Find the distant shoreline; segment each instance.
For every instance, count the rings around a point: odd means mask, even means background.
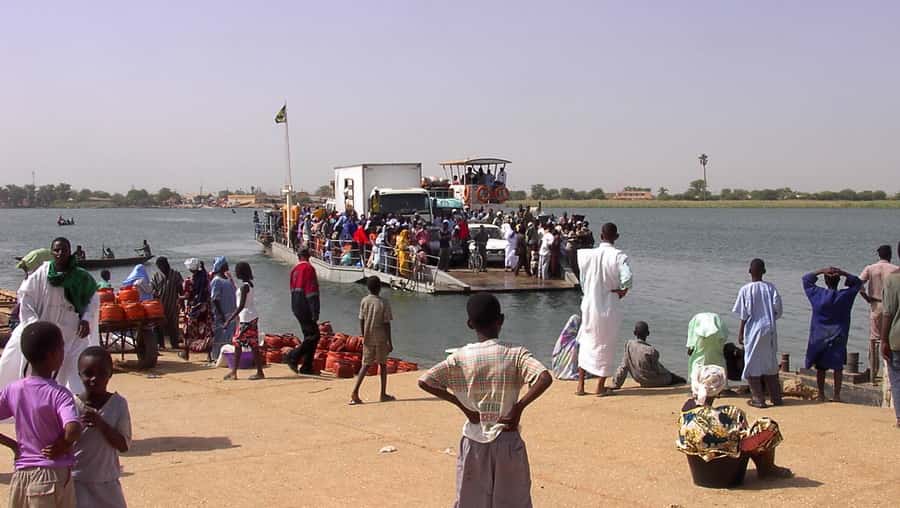
[[[660,200],[631,201],[623,200],[595,200],[545,200],[541,201],[543,208],[567,209],[576,208],[722,208],[820,208],[829,209],[844,208],[867,209],[900,209],[900,200],[856,201],[788,200],[769,201],[755,200],[725,201],[694,201]],[[523,201],[508,201],[504,205],[508,207],[518,207],[520,204],[534,206],[538,204],[538,200],[525,200]]]

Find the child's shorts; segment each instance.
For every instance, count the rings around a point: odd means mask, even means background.
[[[393,351],[387,340],[376,340],[371,343],[364,343],[363,348],[363,354],[362,365],[385,364],[389,354]]]
[[[9,486],[9,506],[14,507],[45,508],[76,508],[76,501],[74,486],[74,481],[71,474],[71,469],[66,467],[58,468],[33,467],[14,471]]]
[[[259,343],[258,318],[250,322],[241,322],[240,325],[236,328],[234,337],[232,339],[232,345],[236,348],[249,347],[255,352],[259,347]]]
[[[531,486],[530,469],[525,444],[517,431],[502,432],[492,443],[480,443],[464,436],[461,440],[457,466],[457,506],[489,507],[498,505],[502,500],[502,505],[530,508],[532,504],[530,492]]]

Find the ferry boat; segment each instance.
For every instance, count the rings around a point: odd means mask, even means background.
[[[368,163],[334,168],[334,199],[312,212],[320,214],[351,211],[368,216],[372,213],[387,214],[409,218],[415,216],[431,225],[437,212],[449,206],[466,207],[503,204],[509,196],[505,184],[506,167],[511,161],[497,158],[479,158],[441,163],[445,179],[421,178],[421,163]],[[480,271],[466,269],[438,270],[436,257],[429,255],[424,263],[411,253],[409,263],[400,270],[397,259],[389,249],[380,255],[382,262],[375,266],[370,265],[371,250],[358,248],[353,242],[310,237],[305,243],[311,254],[311,261],[320,279],[337,283],[357,283],[375,275],[392,289],[429,294],[455,294],[477,292],[508,292],[570,290],[578,287],[578,281],[570,271],[560,280],[542,280],[522,275],[517,276],[500,268]],[[287,200],[284,207],[265,211],[254,219],[255,238],[268,254],[284,262],[295,264],[301,241],[291,235],[301,218],[301,207]]]

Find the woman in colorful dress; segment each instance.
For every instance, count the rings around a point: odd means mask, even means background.
[[[189,258],[184,264],[191,274],[184,282],[183,298],[184,302],[184,351],[178,355],[185,360],[189,360],[190,351],[199,352],[205,352],[209,350],[213,334],[212,330],[209,303],[209,283],[207,273],[204,264],[196,258]]]
[[[708,464],[724,458],[738,459],[746,456],[756,464],[758,478],[788,478],[793,476],[792,470],[775,465],[775,449],[783,440],[777,423],[766,417],[760,418],[749,425],[746,414],[740,409],[731,405],[712,407],[716,397],[725,388],[727,381],[725,369],[717,365],[704,365],[693,370],[692,383],[692,397],[684,404],[679,422],[679,434],[676,444],[677,449],[685,454],[698,457]],[[715,467],[711,465],[710,474],[715,474]],[[729,468],[722,467],[718,471],[725,471]]]
[[[238,262],[235,266],[235,276],[240,282],[237,289],[236,298],[239,303],[237,308],[227,321],[226,326],[237,320],[238,324],[232,342],[234,349],[233,363],[231,372],[225,376],[224,380],[238,380],[237,373],[244,347],[251,349],[257,371],[255,375],[249,376],[248,380],[257,380],[265,378],[263,371],[263,360],[259,344],[259,336],[258,315],[255,303],[255,291],[252,270],[248,262]]]

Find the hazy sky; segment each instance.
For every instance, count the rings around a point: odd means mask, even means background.
[[[710,155],[710,187],[877,188],[900,192],[900,2],[764,1],[613,2],[323,1],[181,1],[165,2],[0,2],[0,183],[27,183],[36,169],[38,184],[65,181],[75,186],[121,191],[133,186],[154,190],[164,185],[186,192],[256,185],[275,191],[284,179],[284,136],[272,119],[286,97],[289,105],[295,186],[313,189],[331,179],[331,167],[358,162],[421,161],[427,174],[439,174],[438,161],[479,154],[511,158],[510,184],[519,189],[541,181],[553,187],[620,189],[624,185],[666,186],[679,191],[700,174],[696,157],[702,150]]]

